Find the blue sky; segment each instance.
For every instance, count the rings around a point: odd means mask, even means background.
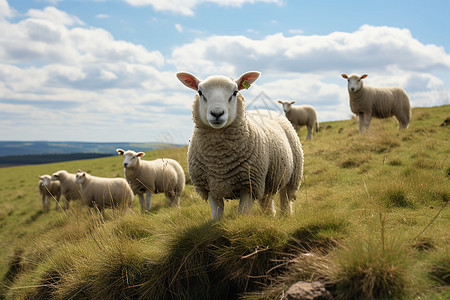
[[[348,119],[351,115],[345,83],[339,73],[367,73],[366,85],[399,85],[407,90],[413,106],[429,106],[449,104],[450,74],[450,21],[448,17],[450,1],[310,1],[262,0],[0,0],[0,140],[52,140],[57,141],[146,142],[151,141],[187,143],[193,128],[190,109],[193,93],[176,80],[176,71],[188,71],[202,78],[216,74],[238,77],[241,73],[252,70],[260,71],[262,75],[249,90],[242,93],[250,104],[263,92],[269,98],[264,101],[288,100],[317,107],[319,121]]]

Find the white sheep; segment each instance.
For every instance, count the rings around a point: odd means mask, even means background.
[[[52,181],[50,175],[45,174],[38,177],[40,178],[38,185],[39,185],[39,190],[42,197],[43,212],[44,211],[48,211],[51,205],[51,201],[52,199],[56,200],[56,207],[54,208],[58,208],[61,195],[61,190],[60,183],[57,181]]]
[[[78,186],[76,183],[76,178],[75,174],[71,174],[64,170],[60,170],[52,174],[52,181],[59,181],[61,188],[61,194],[65,197],[65,202],[64,209],[68,209],[70,201],[75,200],[81,200],[81,194]]]
[[[202,81],[193,75],[181,71],[177,76],[184,85],[198,92],[194,97],[192,112],[193,113],[194,129],[188,150],[188,171],[196,190],[203,199],[209,201],[213,220],[218,220],[222,217],[224,208],[224,199],[240,198],[239,213],[247,213],[251,210],[253,199],[257,199],[264,210],[275,214],[273,195],[280,191],[281,210],[286,213],[292,214],[292,200],[296,198],[296,192],[299,188],[303,169],[303,154],[299,138],[293,127],[284,116],[269,118],[264,122],[257,122],[246,116],[244,98],[238,91],[247,88],[260,76],[260,72],[249,72],[242,75],[236,80],[223,76],[212,76]]]
[[[125,178],[108,178],[93,176],[78,169],[76,176],[76,182],[80,188],[83,204],[90,207],[97,207],[102,214],[105,208],[131,208],[133,203],[133,193]]]
[[[178,162],[172,159],[163,158],[150,161],[140,160],[146,154],[143,152],[136,152],[132,150],[125,151],[121,149],[116,149],[117,153],[123,156],[124,175],[129,182],[131,186],[133,193],[138,195],[142,211],[149,211],[151,206],[151,199],[152,193],[164,193],[172,206],[180,207],[180,198],[185,186],[185,177],[184,170]],[[145,193],[145,201],[144,200]]]
[[[359,116],[359,128],[360,134],[363,130],[363,125],[368,131],[372,117],[379,118],[387,118],[395,116],[399,123],[399,130],[408,128],[411,117],[411,112],[410,101],[405,91],[399,87],[386,87],[382,88],[365,86],[362,79],[367,78],[367,74],[360,76],[356,74],[349,76],[346,74],[340,74],[343,78],[347,79],[351,111]]]
[[[315,128],[316,133],[319,129],[319,124],[317,120],[317,115],[315,110],[312,106],[308,105],[292,106],[296,101],[278,101],[278,103],[282,104],[285,115],[287,119],[291,122],[294,127],[296,131],[302,126],[306,125],[307,129],[307,140],[312,140],[312,132]]]

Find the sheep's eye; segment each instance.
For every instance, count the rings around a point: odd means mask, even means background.
[[[201,91],[198,91],[199,96],[202,97],[205,102],[207,102],[207,99],[206,98]]]
[[[228,101],[231,102],[232,99],[234,95],[234,98],[237,94],[237,91],[235,91],[234,93],[233,91],[232,97],[231,95]]]

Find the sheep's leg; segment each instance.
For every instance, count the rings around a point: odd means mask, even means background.
[[[64,210],[68,210],[69,208],[69,200],[66,199],[68,198],[64,198],[64,207],[63,208]]]
[[[292,200],[291,202],[288,196],[287,189],[286,187],[285,187],[280,190],[280,202],[281,212],[284,214],[288,215],[292,215],[293,214],[292,205]]]
[[[46,203],[46,199],[45,195],[42,195],[42,201],[41,199],[43,207],[43,212],[46,212],[47,207]]]
[[[141,207],[141,212],[144,212],[145,210],[145,208],[144,195],[140,193],[136,195],[138,195],[139,202]]]
[[[216,199],[209,195],[208,198],[209,203],[211,208],[212,218],[215,222],[216,221],[220,220],[223,214],[224,208],[224,202],[222,198],[220,199]]]
[[[240,201],[238,211],[241,214],[247,214],[251,211],[253,202],[248,192],[249,191],[241,191],[240,197]]]
[[[363,132],[364,120],[364,114],[362,113],[358,115],[359,119],[359,132],[361,133]]]
[[[262,209],[265,213],[271,213],[274,217],[276,213],[275,206],[273,199],[273,195],[269,194],[263,197],[263,199],[259,199],[259,202]]]
[[[172,206],[180,207],[180,196],[179,194],[175,194],[172,198],[171,203]]]
[[[312,127],[308,126],[307,127],[307,140],[311,140],[312,131]]]
[[[56,197],[55,211],[56,210],[58,210],[59,209],[60,201],[61,196],[60,195]]]
[[[366,128],[366,129],[368,132],[369,128],[372,116],[371,115],[366,113],[365,115],[364,113],[364,124]]]
[[[146,210],[149,211],[150,211],[151,204],[151,200],[152,194],[150,191],[147,191],[146,194]]]
[[[400,118],[397,116],[395,116],[399,123],[399,130],[405,129],[408,127],[408,123],[405,119],[404,121],[405,118]]]

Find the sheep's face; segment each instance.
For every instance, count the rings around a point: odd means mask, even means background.
[[[40,176],[40,178],[44,186],[49,187],[51,182],[51,177],[48,175],[42,175],[44,176]]]
[[[86,174],[85,172],[79,171],[78,173],[77,171],[76,178],[76,183],[79,184],[83,184],[81,183],[85,182],[86,178]]]
[[[122,149],[117,149],[118,154],[123,155],[123,164],[124,168],[131,168],[135,167],[138,163],[139,159],[145,155],[145,153],[144,152],[140,152],[136,153],[137,152],[130,150],[126,151],[120,150]]]
[[[63,172],[59,171],[53,174],[52,175],[51,180],[54,181],[60,180],[60,178],[62,173]]]
[[[177,78],[186,86],[197,91],[199,96],[198,111],[201,122],[208,126],[217,129],[223,128],[233,123],[237,116],[237,107],[238,109],[237,99],[238,91],[244,89],[248,89],[252,83],[258,79],[261,73],[252,71],[245,73],[235,80],[224,76],[212,76],[203,81],[191,74],[183,72],[177,73]]]
[[[291,102],[285,101],[277,101],[281,104],[282,104],[283,109],[285,113],[289,112],[291,110],[292,106],[295,102],[296,101]]]
[[[349,78],[346,74],[342,74],[342,77],[348,80],[348,91],[352,93],[359,91],[362,87],[363,85],[363,81],[361,80],[367,77],[367,75],[364,75],[360,76],[356,74],[352,74]]]
[[[198,87],[199,99],[199,112],[201,121],[206,125],[216,129],[224,128],[230,124],[235,120],[237,113],[237,101],[238,87],[236,83],[229,78],[220,76],[214,76],[200,83]]]

